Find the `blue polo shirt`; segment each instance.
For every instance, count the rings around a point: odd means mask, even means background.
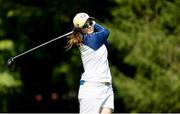
[[[83,37],[83,45],[79,47],[80,52],[84,70],[84,72],[81,77],[81,80],[87,81],[100,82],[110,82],[111,84],[111,76],[108,59],[108,53],[107,48],[108,46],[107,39],[109,35],[109,31],[100,25],[96,23],[94,26],[94,32],[91,34],[84,34]]]

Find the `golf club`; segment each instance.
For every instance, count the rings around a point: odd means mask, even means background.
[[[69,32],[65,34],[51,40],[40,45],[35,47],[20,54],[15,56],[8,59],[7,64],[8,68],[12,68],[11,69],[15,67],[15,59],[20,57],[21,56],[22,56],[30,52],[39,48],[52,42],[64,37],[69,35],[73,33],[73,31],[72,31],[70,32]]]

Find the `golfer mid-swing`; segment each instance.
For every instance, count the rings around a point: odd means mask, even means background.
[[[84,13],[77,13],[73,19],[74,28],[73,33],[69,36],[68,47],[70,48],[74,45],[78,45],[81,55],[82,62],[83,64],[84,72],[81,77],[80,84],[79,93],[78,97],[80,105],[80,113],[111,113],[114,109],[114,95],[112,87],[112,81],[111,74],[108,61],[108,50],[107,52],[108,44],[107,39],[109,35],[109,31],[93,20],[95,19],[91,17],[90,18],[88,14]]]

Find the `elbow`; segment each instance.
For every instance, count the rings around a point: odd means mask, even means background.
[[[110,31],[106,29],[104,29],[104,33],[106,37],[108,37],[110,33]]]

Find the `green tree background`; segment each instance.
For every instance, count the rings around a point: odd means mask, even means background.
[[[179,69],[180,65],[180,49],[179,45],[180,41],[180,0],[102,0],[85,0],[79,0],[75,1],[69,0],[46,0],[42,1],[38,0],[22,0],[18,1],[12,0],[0,0],[0,112],[78,112],[78,106],[77,95],[80,76],[83,71],[78,48],[75,47],[68,51],[65,48],[67,41],[65,38],[57,41],[39,49],[16,60],[16,66],[15,70],[9,70],[6,66],[6,62],[10,56],[14,56],[36,46],[72,30],[72,19],[75,14],[79,12],[86,12],[95,17],[97,22],[102,24],[109,29],[111,33],[109,39],[110,46],[109,53],[109,60],[113,78],[113,84],[115,95],[115,112],[180,112],[180,73]],[[52,98],[53,93],[58,94],[58,99],[54,100]],[[39,95],[42,97],[37,97]]]

